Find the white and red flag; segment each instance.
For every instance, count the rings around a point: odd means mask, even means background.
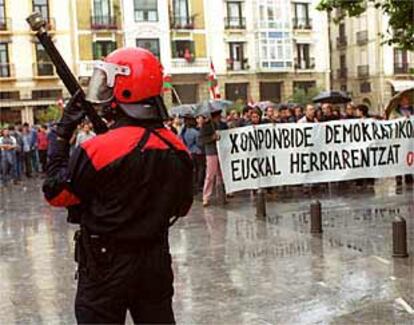
[[[218,82],[216,74],[214,65],[212,60],[210,58],[210,73],[208,77],[209,88],[211,97],[212,100],[216,100],[221,99],[220,91],[219,89]]]

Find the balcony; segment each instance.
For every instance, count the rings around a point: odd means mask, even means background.
[[[245,71],[250,69],[250,67],[248,63],[248,59],[246,58],[245,58],[241,61],[237,61],[233,59],[227,59],[227,70],[230,71]]]
[[[342,36],[337,37],[337,48],[342,48],[347,46],[347,37],[344,35],[340,35]]]
[[[226,17],[224,21],[225,27],[225,29],[229,30],[232,29],[246,29],[246,19],[242,17]]]
[[[173,58],[171,61],[171,73],[174,74],[185,74],[204,73],[208,73],[210,70],[210,63],[209,59],[205,58],[196,58],[192,61],[187,61],[186,59],[180,58]]]
[[[12,23],[11,18],[0,17],[0,34],[5,33],[10,33],[11,31]]]
[[[173,16],[171,22],[171,28],[174,29],[187,29],[191,30],[194,29],[194,20],[195,16]]]
[[[348,71],[346,67],[344,67],[337,70],[337,78],[340,79],[347,79],[347,75]]]
[[[359,31],[361,32],[357,32],[356,36],[357,40],[357,44],[360,45],[364,45],[368,43],[368,31]]]
[[[394,74],[409,74],[410,72],[409,66],[408,62],[403,62],[405,63],[394,63]]]
[[[116,17],[114,16],[91,16],[91,29],[94,30],[115,30],[119,27],[117,27]]]
[[[15,79],[15,74],[14,65],[10,63],[0,63],[0,81],[5,80]]]
[[[315,58],[310,58],[307,60],[303,60],[303,59],[299,61],[298,58],[295,58],[295,70],[311,70],[315,69]]]
[[[368,78],[369,76],[369,65],[359,65],[357,68],[358,79],[359,78]]]
[[[294,17],[293,20],[293,29],[306,30],[312,30],[312,20],[308,18],[296,17]]]
[[[57,78],[56,72],[53,63],[49,62],[42,62],[40,63],[34,63],[33,66],[33,74],[35,78],[40,79],[44,79]]]

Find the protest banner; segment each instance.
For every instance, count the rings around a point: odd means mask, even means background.
[[[381,178],[414,173],[414,119],[401,119],[389,121],[379,121],[371,119],[362,120],[345,120],[325,123],[267,124],[220,131],[220,139],[217,144],[220,162],[227,193],[248,189],[254,189],[278,186],[349,180],[361,178]]]

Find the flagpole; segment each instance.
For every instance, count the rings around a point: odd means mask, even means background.
[[[174,93],[175,96],[180,106],[181,105],[182,105],[181,99],[180,98],[174,87],[172,86],[171,88],[173,93]]]

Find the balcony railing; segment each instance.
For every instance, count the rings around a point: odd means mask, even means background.
[[[364,45],[368,43],[368,30],[364,31],[357,32],[356,37],[357,35],[357,44],[360,45]]]
[[[35,77],[56,77],[55,67],[54,67],[53,63],[49,62],[44,62],[40,63],[34,63],[33,66],[33,72]]]
[[[312,28],[312,19],[309,18],[295,17],[293,19],[293,27],[294,29],[311,30]]]
[[[10,63],[0,63],[0,79],[13,78],[15,77],[14,65]]]
[[[0,17],[0,32],[12,31],[11,30],[11,25],[12,27],[11,18]]]
[[[173,58],[171,61],[171,65],[172,73],[176,74],[180,74],[203,73],[208,73],[210,70],[210,63],[209,59],[205,58],[198,58],[191,62],[188,62],[187,60],[179,58]]]
[[[305,60],[303,59],[299,61],[298,58],[295,58],[295,69],[298,70],[311,70],[315,68],[315,58],[310,58],[307,60]]]
[[[173,16],[171,22],[171,28],[174,29],[194,29],[194,16]]]
[[[346,79],[348,74],[348,72],[347,68],[341,68],[337,70],[337,75],[338,79]]]
[[[339,48],[347,46],[347,37],[345,35],[337,37],[337,48]]]
[[[394,74],[408,74],[410,69],[409,68],[409,64],[407,63],[395,63],[394,66]]]
[[[358,77],[361,78],[365,78],[369,77],[369,65],[360,65],[357,67]]]
[[[250,67],[248,63],[248,60],[249,59],[245,58],[241,61],[239,61],[231,59],[227,59],[227,70],[232,71],[241,71],[248,70]]]
[[[246,19],[243,17],[226,17],[224,21],[226,30],[227,29],[246,29]]]
[[[116,18],[115,16],[91,16],[91,29],[94,30],[112,30],[117,29],[117,25]]]

